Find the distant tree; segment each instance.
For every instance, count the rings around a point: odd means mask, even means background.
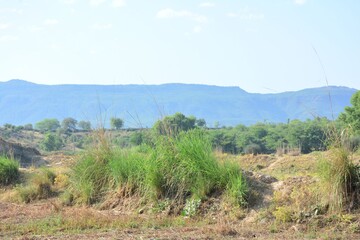
[[[244,152],[247,154],[256,154],[254,155],[261,153],[261,148],[258,144],[252,143],[251,143],[245,147]]]
[[[33,130],[33,126],[30,122],[29,124],[25,124],[24,127],[25,130]]]
[[[112,129],[114,129],[118,130],[122,128],[124,124],[124,121],[120,118],[112,117],[110,120],[110,125]]]
[[[16,127],[17,126],[7,123],[3,125],[5,129],[10,130],[14,130]]]
[[[206,127],[206,123],[205,119],[201,118],[199,119],[197,119],[195,123],[196,123],[196,126],[201,127]]]
[[[352,95],[351,100],[351,102],[352,106],[345,107],[345,108],[344,112],[339,115],[339,120],[344,123],[348,125],[351,125],[352,128],[359,133],[360,131],[360,91],[357,91],[356,93]]]
[[[85,121],[83,120],[78,123],[78,127],[82,129],[87,131],[91,130],[91,125],[90,121]]]
[[[41,131],[54,131],[60,128],[60,124],[58,120],[56,119],[45,119],[41,121],[36,123],[35,126],[35,128]]]
[[[48,133],[44,136],[46,137],[40,142],[40,148],[46,151],[52,151],[59,150],[63,145],[62,139],[58,135],[50,133]]]
[[[77,120],[73,118],[69,117],[64,119],[63,120],[61,124],[62,129],[65,131],[70,131],[72,132],[76,130],[77,122]]]
[[[219,121],[215,121],[214,124],[214,128],[219,128],[220,126],[220,125]]]
[[[176,134],[182,131],[186,131],[195,128],[196,117],[192,116],[187,117],[183,114],[178,112],[171,116],[167,116],[162,120],[157,121],[154,125],[154,130],[155,128],[157,132],[161,134]]]

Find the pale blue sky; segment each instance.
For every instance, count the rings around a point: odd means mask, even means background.
[[[322,69],[313,47],[316,49],[325,69],[330,85],[346,86],[360,89],[360,0],[259,0],[207,1],[185,0],[179,1],[141,0],[0,0],[0,82],[16,78],[44,84],[159,84],[176,82],[206,84],[224,86],[238,86],[249,92],[282,92],[326,85]]]

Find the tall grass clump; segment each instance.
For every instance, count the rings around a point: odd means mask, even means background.
[[[112,152],[106,137],[103,129],[94,132],[94,143],[93,147],[85,152],[80,156],[79,160],[73,169],[70,180],[70,191],[77,203],[82,203],[91,204],[97,202],[105,194],[109,187],[110,183],[110,172],[108,167],[108,163],[112,156]]]
[[[114,187],[123,192],[124,195],[129,196],[133,194],[144,195],[146,191],[144,184],[147,173],[148,157],[144,152],[138,152],[138,149],[125,149],[127,150],[119,149],[115,149],[113,156],[109,162],[109,169],[110,175],[113,181],[113,187]]]
[[[29,178],[26,183],[21,185],[17,187],[18,194],[21,201],[27,203],[37,200],[44,199],[54,196],[56,192],[55,192],[53,188],[56,176],[54,172],[46,168],[42,168],[37,171],[31,174]]]
[[[358,195],[360,184],[360,170],[358,165],[354,164],[351,150],[347,147],[346,140],[349,138],[346,130],[339,132],[333,125],[329,132],[329,139],[331,140],[328,153],[318,162],[318,174],[319,176],[324,204],[329,206],[329,210],[333,212],[338,212],[344,210],[345,206],[350,211],[357,203]]]
[[[153,184],[163,197],[169,197],[181,200],[190,195],[201,198],[220,187],[220,169],[217,161],[212,153],[212,147],[210,141],[205,135],[203,131],[197,130],[189,130],[191,131],[181,133],[175,137],[159,137],[156,146],[155,153],[153,157],[153,163],[156,167],[156,172],[158,176]]]
[[[225,193],[228,197],[230,201],[231,202],[235,205],[243,206],[247,206],[248,202],[247,201],[249,189],[247,182],[240,169],[237,164],[233,163],[226,163],[225,161],[223,168],[224,173],[225,171],[224,178],[224,183],[226,183],[226,189]]]
[[[0,185],[7,185],[15,182],[19,177],[19,165],[16,161],[3,157],[0,156]]]
[[[151,185],[161,197],[172,198],[183,203],[185,202],[186,198],[203,199],[214,193],[223,193],[226,191],[235,193],[229,195],[239,203],[243,201],[247,193],[245,181],[239,168],[234,165],[223,165],[218,162],[213,153],[212,145],[210,140],[204,131],[199,129],[195,129],[180,133],[178,136],[172,137],[165,136],[158,139],[153,159],[155,170],[150,176],[153,175]]]
[[[152,147],[141,146],[130,149],[114,149],[103,143],[99,147],[85,152],[73,170],[70,189],[76,202],[90,204],[100,201],[108,192],[122,193],[121,197],[139,196],[147,202],[163,199],[169,199],[180,206],[185,204],[189,199],[202,200],[213,194],[227,194],[237,204],[242,205],[246,202],[247,186],[240,169],[236,164],[221,164],[215,157],[210,140],[204,130],[196,129],[170,136],[158,135]]]

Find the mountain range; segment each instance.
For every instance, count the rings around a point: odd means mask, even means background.
[[[18,125],[37,122],[46,118],[56,118],[60,120],[70,117],[80,120],[90,120],[94,126],[100,123],[108,127],[109,117],[118,117],[124,119],[126,127],[151,127],[156,121],[164,116],[180,112],[186,115],[193,115],[198,118],[204,118],[210,128],[215,122],[219,122],[220,126],[234,126],[240,124],[250,125],[259,122],[284,122],[295,119],[304,120],[316,117],[326,117],[333,120],[343,111],[345,106],[350,105],[350,98],[357,90],[353,88],[333,86],[306,89],[298,91],[270,94],[249,93],[238,87],[226,87],[192,84],[133,85],[47,85],[37,84],[21,80],[12,80],[5,82],[0,82],[0,125],[7,123]]]

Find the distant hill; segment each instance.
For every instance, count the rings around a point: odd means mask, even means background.
[[[336,86],[306,89],[299,91],[274,94],[255,94],[247,92],[238,87],[225,87],[189,84],[137,85],[40,85],[21,80],[13,80],[6,82],[0,82],[0,125],[7,123],[18,125],[37,122],[45,118],[56,118],[60,120],[67,117],[72,117],[78,120],[89,120],[94,124],[104,121],[108,122],[109,118],[113,116],[125,119],[125,127],[151,127],[155,121],[163,116],[179,112],[205,119],[210,127],[217,121],[222,125],[231,126],[239,124],[247,125],[262,121],[273,122],[285,122],[289,119],[297,119],[304,120],[318,116],[332,118],[332,112],[335,118],[343,111],[344,107],[350,105],[350,97],[358,90],[345,87],[334,87]],[[329,91],[332,99],[332,111],[329,97]]]

